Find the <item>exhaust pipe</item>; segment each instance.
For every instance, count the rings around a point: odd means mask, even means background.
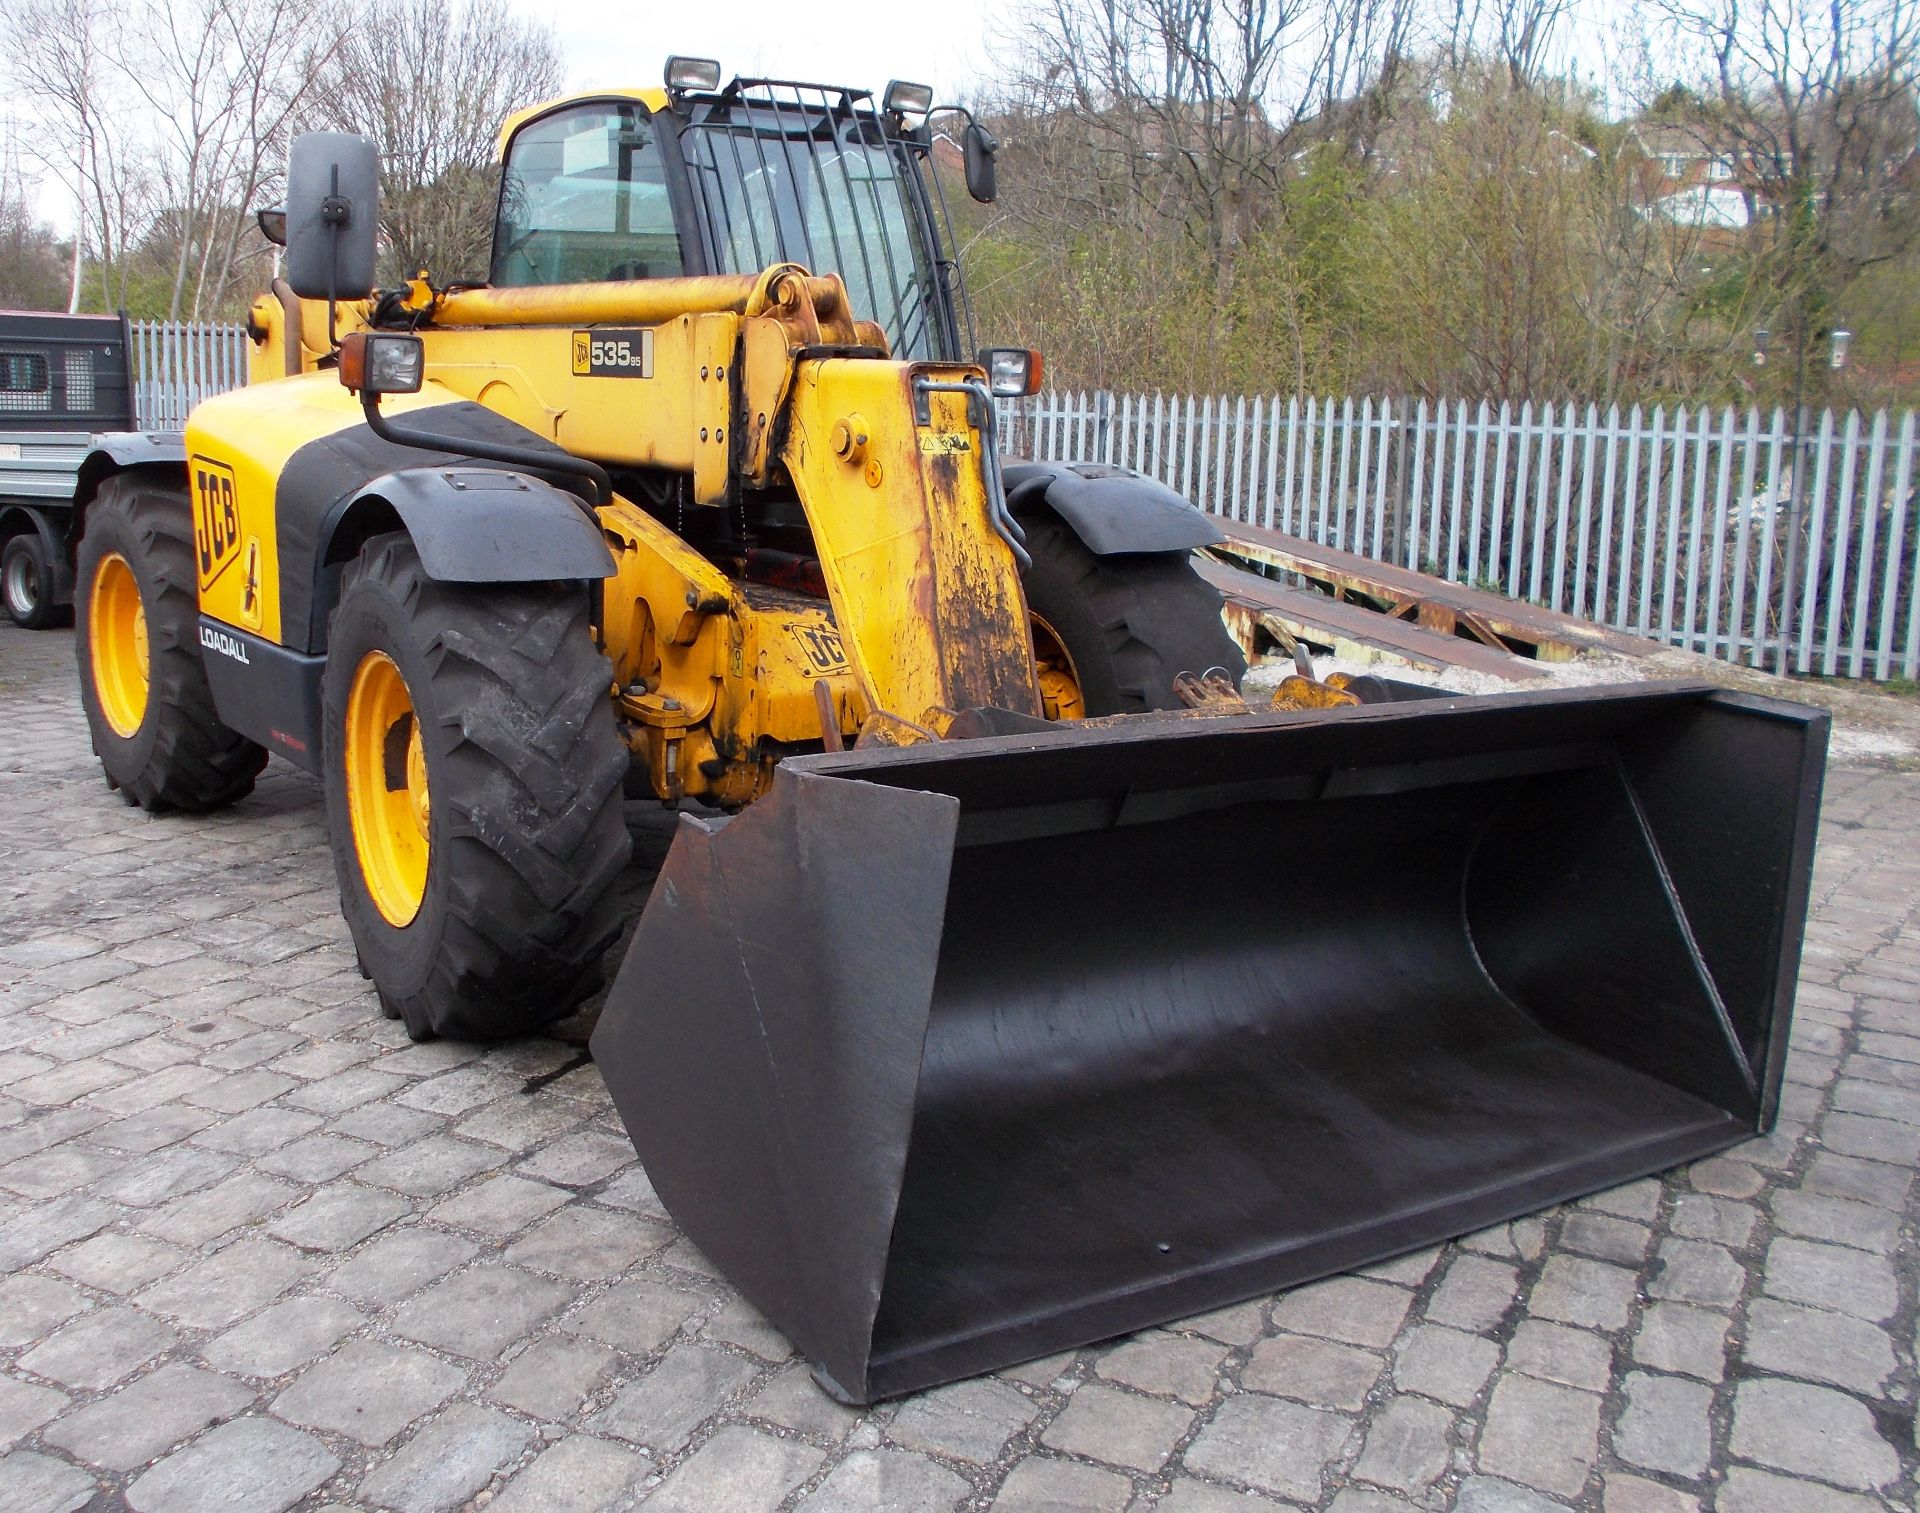
[[[1394,1255],[1723,1149],[1773,1125],[1807,903],[1828,723],[1825,712],[1689,683],[1442,699],[1241,718],[1141,717],[947,743],[796,758],[779,767],[772,794],[735,819],[684,819],[593,1037],[593,1052],[657,1192],[682,1228],[813,1364],[823,1387],[850,1403],[891,1396],[1186,1316]]]

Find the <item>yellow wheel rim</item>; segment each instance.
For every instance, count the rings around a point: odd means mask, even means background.
[[[396,664],[383,652],[370,651],[360,660],[349,691],[343,735],[347,797],[356,857],[367,891],[384,920],[398,929],[414,920],[423,900],[429,863],[431,807],[426,759],[410,692]]]
[[[1086,718],[1086,706],[1077,672],[1061,638],[1046,621],[1036,614],[1030,615],[1035,660],[1045,716],[1051,720]]]
[[[136,735],[146,715],[150,686],[150,656],[146,616],[135,576],[126,558],[117,552],[105,555],[95,571],[88,602],[88,623],[92,682],[102,712],[112,730],[123,739]]]

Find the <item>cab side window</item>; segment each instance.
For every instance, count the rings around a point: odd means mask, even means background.
[[[607,103],[578,106],[529,124],[513,138],[503,177],[501,203],[495,234],[492,281],[499,288],[672,276],[682,272],[680,247],[655,129],[645,111],[635,104]]]
[[[31,412],[45,411],[51,409],[52,399],[49,363],[42,353],[0,349],[0,411]]]

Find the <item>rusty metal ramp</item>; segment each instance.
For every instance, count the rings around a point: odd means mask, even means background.
[[[684,819],[593,1039],[593,1052],[659,1195],[688,1235],[849,1401],[894,1395],[1209,1309],[1417,1247],[1723,1148],[1771,1126],[1806,905],[1826,715],[1697,685],[1644,684],[1232,718],[1167,717],[788,760],[771,794],[734,820]]]
[[[1463,666],[1522,682],[1538,673],[1527,663],[1565,661],[1587,651],[1639,657],[1657,652],[1655,643],[1553,610],[1243,522],[1221,521],[1228,539],[1216,548],[1209,577],[1240,606],[1229,611],[1229,624],[1249,633],[1257,625],[1283,646],[1295,635],[1358,660],[1402,661],[1425,667]],[[1236,566],[1280,572],[1281,579],[1235,571]]]

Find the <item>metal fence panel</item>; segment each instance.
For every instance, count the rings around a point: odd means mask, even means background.
[[[1166,481],[1208,511],[1515,595],[1726,660],[1778,670],[1885,679],[1920,673],[1920,501],[1920,418],[1913,412],[1791,414],[1681,405],[1675,408],[1409,400],[1370,395],[1216,396],[1047,394],[1009,404],[1006,436],[1058,461],[1123,460]]]
[[[231,324],[131,321],[133,351],[130,355],[133,375],[136,426],[147,431],[182,430],[191,409],[206,397],[242,386],[247,380],[250,345],[243,326]]]

